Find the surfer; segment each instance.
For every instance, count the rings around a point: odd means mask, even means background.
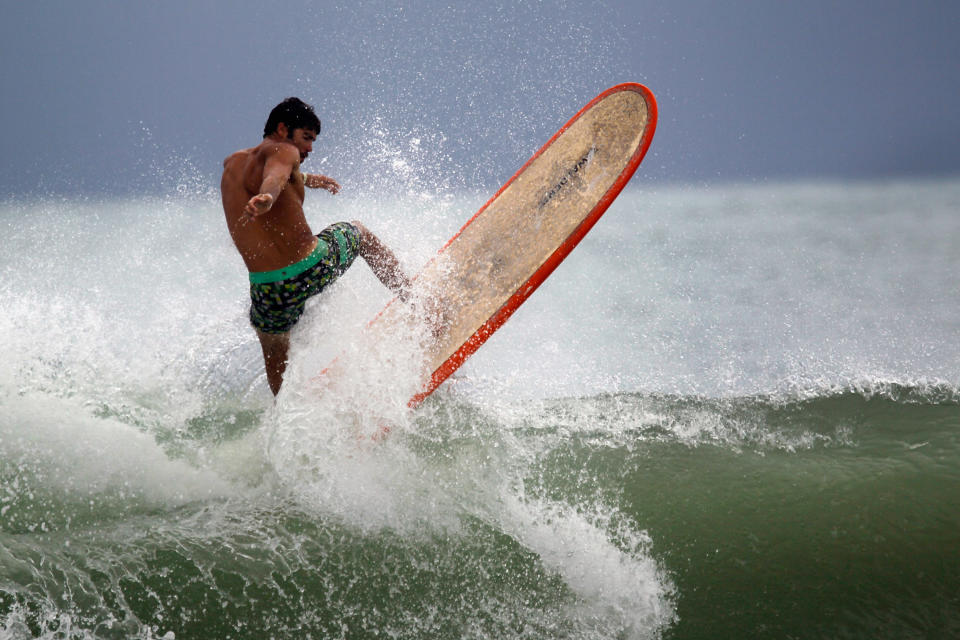
[[[320,131],[321,124],[312,107],[291,96],[272,109],[265,126],[263,141],[257,146],[235,152],[225,160],[221,186],[222,201],[230,234],[249,272],[251,303],[249,317],[260,341],[269,385],[275,396],[279,391],[288,359],[289,332],[303,313],[307,299],[317,294],[348,269],[358,255],[364,258],[380,281],[404,299],[410,283],[393,252],[358,221],[334,223],[315,236],[310,229],[303,211],[305,187],[337,193],[341,187],[335,180],[323,175],[301,173],[300,165],[307,158]]]

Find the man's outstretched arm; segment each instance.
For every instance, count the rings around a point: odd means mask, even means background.
[[[262,182],[258,193],[249,200],[244,210],[245,214],[252,216],[261,215],[270,210],[282,190],[288,182],[291,174],[299,164],[299,154],[294,146],[286,145],[277,145],[270,153],[265,163]]]
[[[309,188],[316,189],[324,189],[328,191],[332,194],[338,193],[340,186],[337,181],[324,175],[303,173],[304,185]]]

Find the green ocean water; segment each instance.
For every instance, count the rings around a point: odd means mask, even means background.
[[[417,412],[402,412],[411,343],[371,353],[355,341],[357,327],[383,304],[387,296],[359,266],[310,311],[295,336],[289,383],[275,406],[268,395],[254,336],[246,325],[243,273],[224,232],[215,200],[6,203],[0,214],[7,240],[0,268],[0,576],[0,638],[948,638],[960,636],[960,370],[954,277],[960,262],[956,181],[636,190],[625,193],[570,258],[490,342]],[[424,205],[343,200],[346,217],[363,210],[414,269],[479,205],[466,196]],[[337,388],[315,394],[309,384],[316,370],[343,351],[360,363]],[[373,446],[362,437],[387,417],[397,426],[386,441]],[[311,223],[320,227],[334,213],[312,208]]]
[[[449,500],[444,523],[409,512],[391,526],[369,526],[305,508],[278,489],[250,488],[249,493],[157,506],[141,491],[118,485],[98,492],[45,490],[52,467],[30,462],[28,452],[4,461],[3,604],[8,637],[157,637],[174,630],[176,637],[643,637],[951,637],[959,630],[960,558],[960,416],[955,392],[886,388],[870,395],[850,392],[790,402],[753,398],[720,401],[628,394],[557,400],[526,407],[507,424],[447,401],[434,402],[416,433],[397,437],[406,455],[415,455]],[[218,417],[196,427],[231,438]],[[504,493],[483,497],[492,476]]]

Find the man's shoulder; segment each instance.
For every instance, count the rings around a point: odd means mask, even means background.
[[[288,142],[276,140],[265,140],[261,145],[251,150],[262,155],[266,158],[275,158],[296,163],[299,163],[300,154],[296,146]]]
[[[235,152],[226,157],[223,162],[224,169],[239,162],[243,162],[250,158],[254,149],[243,149]]]

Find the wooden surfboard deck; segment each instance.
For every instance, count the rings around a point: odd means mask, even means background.
[[[431,300],[431,306],[441,309],[445,323],[426,353],[425,376],[420,389],[409,401],[411,408],[422,402],[499,328],[567,256],[619,194],[638,167],[651,142],[657,119],[655,96],[642,84],[624,83],[604,91],[575,115],[484,205],[413,279],[413,297]],[[394,300],[369,323],[368,331],[376,332],[402,321],[403,304]]]

